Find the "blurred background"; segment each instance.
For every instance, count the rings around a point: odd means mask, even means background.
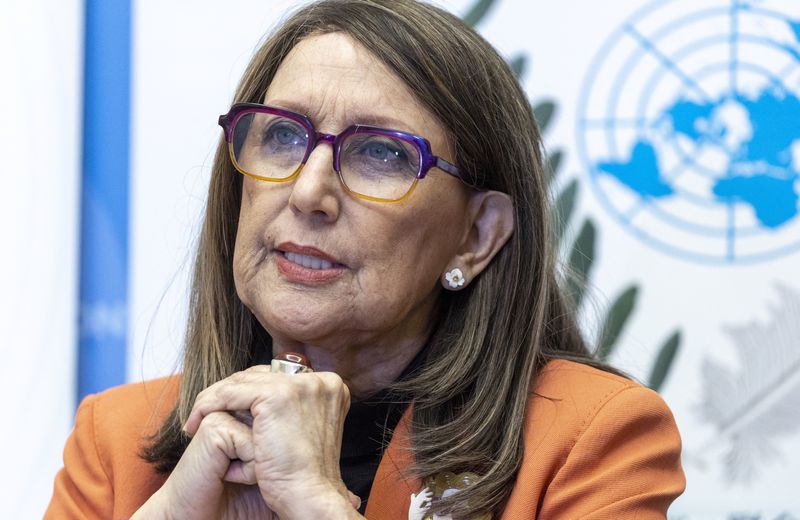
[[[437,3],[468,20],[510,61],[529,95],[545,134],[554,207],[564,225],[558,232],[564,263],[573,273],[564,283],[581,303],[581,322],[602,356],[660,392],[672,408],[682,432],[688,488],[670,512],[675,519],[800,519],[800,203],[800,0],[645,0],[534,2],[518,0],[450,0]],[[1,0],[0,5],[0,172],[0,237],[0,330],[5,345],[0,380],[5,406],[1,441],[6,448],[0,505],[1,518],[38,518],[44,512],[79,397],[106,387],[177,372],[186,310],[187,283],[215,145],[221,135],[216,116],[227,111],[240,74],[262,37],[299,1],[47,0]]]

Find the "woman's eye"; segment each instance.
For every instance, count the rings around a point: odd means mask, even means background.
[[[297,142],[298,138],[297,134],[290,130],[284,129],[279,129],[276,133],[276,138],[279,143],[284,144],[293,144]]]
[[[371,159],[388,162],[391,161],[404,160],[406,155],[402,149],[390,146],[388,143],[376,141],[364,143],[362,149],[362,153]]]
[[[305,146],[306,135],[304,130],[293,125],[280,123],[270,127],[265,134],[265,143],[270,143],[277,144],[282,146],[301,145]]]

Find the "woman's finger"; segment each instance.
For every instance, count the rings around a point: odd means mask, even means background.
[[[226,482],[249,485],[253,485],[257,484],[257,481],[255,469],[255,462],[252,460],[247,461],[235,460],[230,463],[229,467],[223,478]]]
[[[230,470],[230,461],[239,461],[244,464],[254,462],[255,454],[251,429],[237,420],[227,412],[213,412],[205,416],[198,429],[198,434],[195,440],[206,446],[206,452],[215,448],[222,452],[229,462],[227,466],[221,466],[226,470],[218,476],[226,475]],[[237,482],[250,484],[255,483],[254,478],[249,481],[237,480]],[[237,473],[237,478],[245,478]]]
[[[219,505],[225,484],[223,478],[229,473],[232,460],[241,460],[243,464],[242,470],[233,477],[238,481],[246,482],[254,480],[248,475],[247,463],[253,464],[255,451],[250,428],[239,422],[227,412],[215,412],[205,416],[191,441],[164,485],[158,492],[176,510],[180,510],[184,518],[209,518]]]
[[[244,370],[243,372],[248,373],[270,373],[271,369],[270,365],[254,365]]]
[[[244,386],[264,383],[263,377],[269,373],[269,368],[254,370],[256,366],[244,371],[233,374],[227,378],[217,382],[200,392],[196,398],[193,408],[183,428],[188,435],[193,436],[205,416],[215,411],[228,411],[249,410],[252,396]]]
[[[348,489],[347,494],[348,492],[348,497],[351,503],[356,510],[360,509],[361,503],[361,498],[350,491]]]
[[[310,400],[325,401],[332,399],[340,400],[349,404],[349,391],[339,376],[329,372],[322,372],[299,374],[273,374],[262,370],[240,372],[212,385],[197,396],[192,410],[184,426],[187,434],[194,435],[205,416],[216,411],[255,410],[256,405],[270,407],[272,403],[277,408],[289,404],[305,403]]]

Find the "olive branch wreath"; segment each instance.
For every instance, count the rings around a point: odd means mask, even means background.
[[[555,194],[554,186],[564,157],[564,151],[558,147],[547,154],[545,168],[547,187],[555,196],[551,208],[551,220],[554,224],[552,238],[560,254],[565,273],[563,278],[564,290],[574,303],[576,308],[580,308],[587,288],[590,284],[590,277],[594,263],[597,238],[597,228],[591,218],[585,216],[577,234],[571,233],[571,223],[579,190],[578,178],[573,178]],[[608,360],[618,345],[620,337],[635,309],[640,289],[638,283],[631,283],[619,293],[605,312],[595,353],[600,360]],[[660,346],[646,382],[647,386],[656,391],[661,389],[671,369],[680,347],[682,336],[680,329],[675,329]],[[546,99],[533,103],[535,117],[542,135],[546,134],[558,107],[554,101]],[[498,0],[477,0],[461,18],[472,27],[477,27]],[[507,62],[520,81],[527,68],[527,55],[519,52]],[[571,243],[567,245],[567,235],[574,236]]]

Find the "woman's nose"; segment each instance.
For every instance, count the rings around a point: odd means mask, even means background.
[[[336,172],[333,168],[333,147],[326,142],[319,142],[308,158],[305,164],[292,184],[292,191],[288,203],[299,213],[324,221],[334,221],[338,218],[343,190]]]

